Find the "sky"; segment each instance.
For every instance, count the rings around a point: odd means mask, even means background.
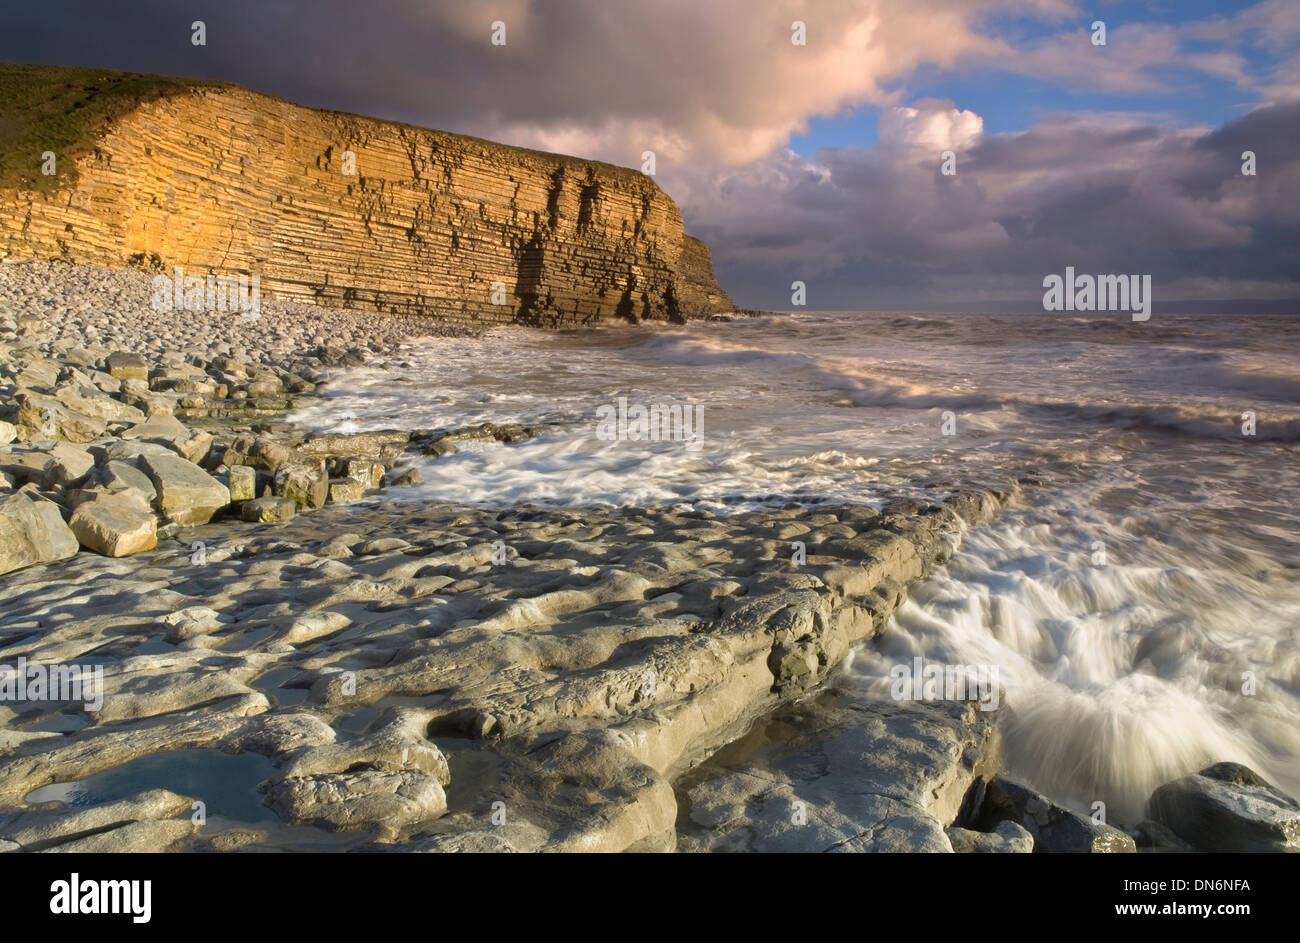
[[[230,81],[308,106],[343,110],[635,167],[646,149],[656,152],[656,182],[680,204],[688,231],[710,243],[720,282],[744,308],[789,309],[794,281],[803,282],[809,309],[1014,310],[1040,308],[1046,274],[1150,274],[1156,306],[1186,310],[1300,311],[1300,0],[1150,0],[741,0],[203,0],[62,0],[57,6],[0,0],[0,60],[90,66]],[[205,21],[206,46],[191,44],[192,21]],[[1242,154],[1255,153],[1256,175],[1242,175]],[[505,23],[505,45],[491,44],[495,21]],[[954,175],[940,173],[945,150],[953,152]],[[804,24],[805,44],[794,43],[796,21]]]

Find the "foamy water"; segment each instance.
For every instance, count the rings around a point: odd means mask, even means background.
[[[1021,507],[969,535],[951,562],[916,590],[880,639],[861,647],[845,667],[846,680],[888,696],[888,667],[912,659],[997,666],[1007,696],[999,718],[1012,771],[1081,808],[1105,801],[1112,820],[1132,820],[1155,785],[1216,760],[1238,760],[1300,795],[1300,554],[1297,550],[1297,442],[1300,438],[1300,320],[1285,318],[1174,318],[1157,314],[1145,323],[1114,317],[810,314],[688,327],[547,333],[507,329],[473,339],[437,339],[409,350],[406,365],[394,371],[349,370],[295,419],[323,430],[454,427],[486,421],[544,424],[546,433],[522,444],[482,446],[424,464],[425,485],[397,492],[411,500],[494,505],[528,502],[562,505],[694,503],[722,512],[761,502],[883,501],[924,482],[977,483],[1010,474],[1041,479]],[[703,443],[695,452],[680,442],[603,441],[598,435],[597,410],[622,396],[630,403],[703,406]],[[1241,434],[1245,411],[1254,412],[1256,436]]]

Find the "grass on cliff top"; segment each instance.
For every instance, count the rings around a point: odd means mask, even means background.
[[[182,93],[196,85],[217,84],[108,70],[0,63],[0,188],[34,189],[47,192],[72,184],[76,180],[75,157],[92,150],[96,139],[108,123],[143,103],[168,95]],[[48,177],[41,172],[44,151],[55,152],[57,175]]]
[[[230,83],[96,69],[7,63],[0,62],[0,188],[16,188],[47,192],[70,187],[76,180],[75,157],[93,150],[96,141],[109,123],[140,105],[168,95],[181,94],[195,87],[238,88]],[[609,163],[504,144],[454,132],[433,131],[480,142],[487,146],[560,162],[578,162],[645,179],[639,172]],[[312,110],[423,131],[434,130],[401,122],[321,109]],[[55,152],[57,175],[42,175],[43,152]]]

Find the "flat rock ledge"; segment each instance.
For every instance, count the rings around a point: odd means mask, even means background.
[[[1031,851],[1033,837],[1016,835],[1013,848],[976,848],[977,843],[1007,842],[998,835],[975,834],[964,844],[944,827],[958,818],[976,783],[996,772],[1000,756],[993,716],[970,703],[884,703],[869,700],[860,693],[833,686],[828,691],[782,708],[684,776],[677,784],[679,800],[678,849],[686,852],[940,852],[990,850]]]
[[[94,797],[97,778],[181,750],[266,757],[268,764],[248,786],[261,792],[270,821],[242,821],[215,796],[193,796],[226,825],[195,829],[187,818],[101,813],[118,827],[98,827],[95,844],[137,848],[149,833],[166,849],[311,848],[326,833],[359,848],[429,851],[644,851],[745,846],[833,850],[952,850],[947,834],[976,784],[996,771],[996,740],[990,720],[969,704],[865,704],[846,698],[817,715],[820,734],[842,739],[833,780],[798,796],[703,762],[819,688],[853,645],[876,634],[915,582],[950,555],[963,529],[986,520],[1017,492],[1012,484],[1000,491],[936,491],[934,500],[759,510],[723,517],[686,506],[634,510],[456,509],[398,504],[322,509],[268,531],[255,524],[210,523],[185,532],[207,546],[201,560],[175,539],[121,560],[87,554],[10,574],[0,586],[0,662],[105,664],[102,704],[14,702],[0,703],[0,839],[26,848],[33,814],[44,815],[41,845],[87,831],[60,818],[88,812],[24,801],[38,787],[73,782]],[[807,803],[811,829],[761,831],[795,797]],[[748,838],[727,823],[750,820]]]

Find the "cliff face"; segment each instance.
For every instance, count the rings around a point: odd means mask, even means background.
[[[565,326],[615,319],[685,319],[733,309],[733,303],[716,283],[707,246],[684,235],[678,207],[650,178],[636,171],[357,116],[312,110],[232,86],[197,85],[139,105],[109,121],[88,153],[73,156],[76,177],[52,192],[0,186],[0,256],[101,263],[182,266],[187,274],[260,275],[262,296],[473,321]],[[355,175],[344,174],[344,153],[355,154]]]
[[[705,243],[693,237],[684,236],[678,268],[682,280],[681,301],[683,310],[709,313],[733,311],[735,307],[733,301],[717,283],[713,268],[711,251]]]

